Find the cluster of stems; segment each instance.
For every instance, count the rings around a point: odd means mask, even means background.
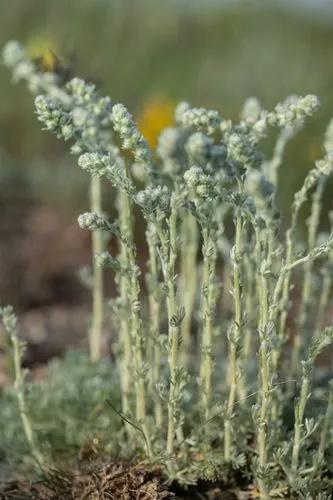
[[[37,445],[30,418],[27,409],[25,389],[25,382],[26,374],[21,367],[25,344],[18,338],[17,331],[17,319],[12,307],[10,306],[0,308],[0,315],[5,331],[9,338],[12,348],[12,355],[14,379],[14,387],[16,395],[18,407],[18,411],[26,441],[32,457],[40,468],[43,465],[44,459]]]
[[[72,151],[80,154],[79,166],[91,175],[91,211],[79,217],[80,227],[92,231],[93,253],[93,313],[90,346],[92,359],[100,358],[104,302],[102,267],[113,268],[117,293],[114,309],[119,335],[112,341],[119,344],[117,365],[121,390],[121,408],[129,438],[138,443],[137,429],[147,458],[164,462],[170,475],[177,474],[177,456],[193,456],[202,441],[209,452],[219,443],[223,452],[223,464],[232,468],[243,451],[237,442],[255,442],[254,475],[262,499],[270,498],[276,481],[275,452],[279,445],[274,437],[275,427],[282,422],[283,408],[293,399],[295,388],[283,383],[302,371],[295,408],[294,431],[290,446],[289,435],[284,435],[287,457],[284,461],[285,478],[290,488],[296,488],[302,445],[315,432],[305,417],[315,357],[332,339],[332,330],[321,332],[329,302],[332,280],[333,233],[323,238],[317,234],[322,214],[322,199],[327,180],[333,170],[333,159],[328,140],[324,157],[309,172],[292,205],[291,223],[284,236],[276,196],[280,167],[286,145],[318,107],[318,100],[313,96],[289,98],[270,112],[264,110],[253,100],[245,106],[238,124],[222,119],[216,111],[190,107],[186,102],[176,108],[174,126],[162,131],[156,151],[152,151],[125,107],[99,95],[95,87],[81,80],[75,79],[58,85],[62,96],[41,85],[37,88],[43,95],[36,98],[36,112],[44,127],[72,143]],[[322,421],[317,453],[312,466],[312,474],[321,470],[332,405],[331,398]],[[102,211],[101,188],[111,184],[116,193],[117,219],[111,223]],[[298,241],[299,211],[312,195],[312,202],[306,243]],[[259,142],[272,128],[278,129],[276,146],[270,159],[265,161]],[[146,235],[148,258],[145,268],[138,265],[138,231]],[[303,277],[300,300],[292,295],[297,269]],[[118,253],[114,255],[105,248],[107,233],[117,240]],[[7,49],[7,64],[15,69],[22,61],[22,56],[10,54]],[[321,285],[318,310],[312,300],[317,289],[313,283]],[[139,227],[138,212],[145,219],[145,228]],[[297,317],[292,322],[289,313],[292,303]],[[291,372],[283,361],[292,357]],[[243,425],[244,413],[253,424]],[[195,429],[205,428],[204,440]],[[300,363],[309,344],[306,362]],[[320,265],[330,273],[321,274]],[[232,300],[226,300],[226,292],[230,292]],[[289,338],[293,346],[290,353]]]

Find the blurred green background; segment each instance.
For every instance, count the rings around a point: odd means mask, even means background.
[[[288,147],[281,175],[279,203],[287,222],[292,196],[315,159],[322,155],[322,137],[328,121],[333,114],[333,15],[331,1],[312,0],[242,2],[238,1],[142,0],[0,0],[0,45],[13,38],[25,44],[34,56],[40,51],[50,49],[78,75],[97,82],[113,100],[125,103],[148,131],[168,122],[173,103],[186,98],[194,105],[217,108],[226,118],[237,118],[245,98],[255,94],[268,110],[289,94],[317,94],[321,101],[320,110]],[[67,147],[50,134],[42,132],[34,114],[33,99],[23,84],[13,85],[8,69],[0,66],[0,178],[1,184],[0,205],[1,257],[0,292],[26,310],[67,299],[70,288],[73,297],[81,297],[68,275],[73,276],[77,266],[87,260],[89,240],[76,229],[76,216],[86,205],[87,179],[67,152]],[[327,190],[325,209],[331,209],[332,184]],[[163,111],[159,115],[152,103],[160,102]],[[50,279],[50,268],[57,268]],[[59,268],[53,263],[60,258]]]
[[[210,1],[110,0],[0,0],[0,45],[4,44],[8,39],[15,38],[24,43],[36,54],[49,46],[65,64],[70,64],[76,74],[100,83],[104,91],[115,100],[124,102],[137,116],[147,100],[156,95],[176,101],[186,99],[197,105],[218,108],[224,117],[236,118],[247,95],[256,95],[268,109],[291,93],[303,94],[314,93],[320,97],[322,105],[318,114],[289,149],[291,161],[287,161],[283,175],[289,181],[284,183],[284,201],[286,206],[293,192],[299,184],[311,161],[321,154],[320,140],[326,123],[333,113],[333,18],[327,17],[324,7],[313,12],[304,6],[312,3],[296,1],[293,10],[284,7],[284,3],[272,0],[263,2]],[[57,160],[66,154],[66,148],[52,137],[42,132],[33,112],[32,98],[23,86],[13,86],[8,71],[2,66],[0,72],[1,106],[0,122],[1,134],[1,147],[13,160],[18,161],[22,176],[29,176],[25,165],[39,158],[46,160]],[[54,168],[45,164],[49,176],[60,182]],[[37,174],[42,165],[35,165],[31,172]]]

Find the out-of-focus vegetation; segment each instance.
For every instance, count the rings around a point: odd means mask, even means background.
[[[68,461],[77,456],[78,451],[82,446],[95,440],[95,445],[99,445],[99,439],[104,433],[103,441],[106,447],[110,446],[110,441],[107,436],[111,428],[120,433],[121,419],[105,406],[105,400],[111,393],[117,405],[119,399],[118,388],[109,363],[105,361],[96,366],[92,365],[80,352],[69,352],[63,361],[53,361],[49,366],[49,378],[29,385],[29,415],[38,425],[38,438],[43,444],[48,443],[47,450],[48,460],[58,460],[59,466],[64,467]],[[0,484],[8,479],[10,471],[14,466],[17,476],[21,470],[32,472],[34,465],[33,458],[27,454],[27,443],[22,433],[20,416],[17,410],[16,395],[13,387],[8,387],[2,394],[2,403],[0,413],[1,430],[0,435]],[[55,418],[60,407],[62,412]],[[15,441],[15,447],[10,445]],[[66,442],[65,450],[62,444]],[[67,377],[70,370],[71,377]]]
[[[185,96],[195,104],[219,108],[222,114],[228,117],[236,116],[244,99],[251,94],[259,97],[267,108],[291,93],[304,94],[309,92],[319,95],[322,105],[319,115],[299,137],[288,151],[288,160],[282,174],[285,178],[282,201],[287,203],[300,183],[312,160],[320,155],[319,139],[333,110],[333,96],[331,89],[333,78],[333,24],[324,23],[322,18],[306,17],[300,10],[290,13],[274,2],[263,3],[231,2],[225,8],[225,2],[169,2],[142,0],[78,0],[53,2],[45,0],[24,1],[20,0],[2,0],[0,7],[0,45],[12,38],[17,38],[29,46],[32,55],[37,57],[39,49],[45,55],[44,64],[52,64],[52,52],[64,63],[74,67],[76,73],[88,78],[97,75],[103,89],[115,99],[124,102],[139,116],[146,101],[157,95],[177,101]],[[2,100],[0,117],[1,147],[16,160],[16,167],[9,166],[14,176],[17,169],[26,179],[28,164],[38,156],[57,161],[65,152],[54,139],[40,133],[39,127],[31,112],[32,106],[31,99],[23,89],[19,92],[12,86],[5,69],[0,68],[0,85]],[[49,176],[55,175],[53,167],[45,166]],[[42,187],[44,180],[37,176],[36,183]]]
[[[317,358],[333,341],[333,326],[321,329],[331,308],[333,234],[317,234],[321,216],[332,224],[332,214],[322,210],[322,195],[333,170],[333,118],[325,133],[322,159],[314,162],[292,204],[292,219],[285,234],[275,197],[286,145],[320,106],[316,95],[290,96],[271,111],[264,110],[256,98],[247,99],[238,122],[225,121],[216,110],[194,107],[183,101],[175,109],[174,126],[162,129],[155,152],[151,150],[126,107],[97,92],[96,87],[76,77],[66,83],[56,73],[44,73],[17,41],[9,41],[3,52],[4,61],[16,80],[21,76],[35,97],[35,110],[42,127],[67,143],[80,168],[91,176],[89,208],[77,218],[81,229],[91,231],[92,273],[80,273],[92,294],[92,312],[88,338],[91,360],[98,362],[103,356],[104,326],[113,330],[111,345],[114,367],[122,399],[117,409],[112,392],[108,406],[122,419],[129,460],[134,449],[146,460],[157,464],[170,483],[190,485],[203,481],[222,481],[226,485],[236,484],[240,476],[248,478],[247,489],[257,489],[261,500],[280,497],[325,500],[332,489],[329,426],[333,402],[328,386],[322,400],[329,400],[321,416],[309,420],[307,407]],[[17,319],[12,307],[0,307],[5,339],[11,343],[14,359],[15,390],[20,418],[30,453],[40,466],[47,462],[34,434],[34,422],[29,419],[21,362],[23,352],[17,332]],[[157,100],[149,103],[139,122],[165,118],[170,106],[162,105],[159,117]],[[311,209],[306,240],[299,238],[297,230],[301,208],[310,201]],[[104,212],[101,185],[111,183],[114,214],[110,220]],[[115,293],[105,309],[104,268],[111,268]],[[278,141],[264,158],[259,143],[269,136],[273,129]],[[144,245],[136,236],[139,231],[144,237],[149,256],[145,266],[140,266]],[[221,289],[232,297],[229,303],[221,298]],[[48,432],[42,447],[55,435]],[[294,412],[291,426],[286,414]],[[114,445],[111,457],[118,458]],[[183,329],[186,314],[190,320]],[[331,374],[322,367],[326,378]],[[136,216],[141,213],[141,227]],[[58,234],[65,234],[63,225]]]
[[[88,258],[89,239],[71,228],[69,221],[84,207],[79,223],[82,229],[90,229],[104,247],[101,231],[110,231],[110,253],[97,251],[98,264],[113,268],[108,317],[103,331],[103,308],[91,315],[98,320],[98,356],[109,354],[113,363],[103,361],[92,379],[94,366],[76,353],[50,365],[48,380],[26,385],[20,363],[23,353],[16,331],[16,319],[8,308],[3,308],[2,358],[9,365],[8,339],[14,351],[15,390],[4,388],[0,424],[0,479],[18,466],[18,471],[30,471],[26,442],[34,459],[56,464],[65,456],[69,462],[90,442],[114,457],[148,456],[164,467],[170,479],[187,485],[200,480],[234,482],[239,470],[251,489],[255,485],[263,499],[279,496],[313,498],[330,491],[332,480],[329,425],[332,408],[332,390],[321,386],[329,375],[324,362],[315,370],[315,359],[332,341],[332,327],[320,331],[331,311],[330,292],[332,285],[332,238],[320,234],[320,213],[327,225],[332,186],[325,183],[332,170],[331,127],[322,148],[322,135],[333,113],[331,90],[333,29],[328,19],[305,15],[301,10],[286,10],[272,0],[269,5],[223,2],[123,0],[27,1],[11,0],[0,4],[0,45],[15,37],[24,43],[37,68],[77,75],[97,83],[102,93],[128,105],[151,146],[155,147],[159,130],[170,124],[175,102],[187,98],[192,105],[218,109],[219,113],[193,108],[181,113],[175,149],[170,149],[170,129],[159,144],[161,176],[155,176],[147,146],[123,105],[104,107],[111,122],[105,125],[95,92],[83,94],[85,118],[78,126],[72,113],[57,107],[60,103],[42,95],[37,101],[38,120],[67,140],[75,137],[75,145],[88,153],[80,157],[80,170],[61,142],[42,132],[33,113],[32,98],[24,87],[11,86],[9,73],[1,67],[0,156],[2,191],[0,202],[0,296],[18,303],[24,313],[22,335],[29,338],[29,311],[42,310],[41,316],[30,316],[31,344],[37,354],[22,360],[33,366],[61,352],[60,323],[69,324],[67,317],[80,316],[79,333],[82,341],[83,294],[73,275]],[[297,131],[306,115],[310,120],[287,149],[278,183],[275,175],[265,184],[255,174],[266,174],[267,163],[263,163],[256,145],[270,125]],[[134,144],[135,159],[146,167],[145,189],[139,190],[124,167],[123,157],[99,156],[91,146],[90,117],[97,134],[110,126],[125,149]],[[317,94],[321,100],[320,112],[312,118],[318,100],[312,95],[285,103],[270,113],[260,113],[253,123],[250,112],[246,128],[236,128],[219,117],[236,120],[246,96],[256,95],[268,110],[289,94]],[[102,208],[118,210],[119,227],[104,220],[99,194],[91,197],[93,213],[87,213],[88,170],[95,181],[104,168],[114,186]],[[92,280],[86,280],[103,307],[103,274],[95,265]],[[262,145],[271,166],[280,165],[280,150],[273,151],[274,133]],[[309,200],[313,203],[307,238],[297,235],[299,220],[304,222]],[[77,110],[81,84],[77,79],[69,93],[70,110]],[[57,349],[37,352],[36,345],[52,346],[52,331],[57,333]],[[44,322],[55,306],[56,329]],[[282,220],[277,217],[274,188],[277,184]],[[220,291],[232,291],[230,302],[220,303]],[[290,204],[294,213],[285,239],[283,230],[288,221]],[[64,121],[51,120],[53,111],[63,112]],[[181,332],[185,311],[189,318],[188,329]],[[328,255],[321,268],[311,262]],[[205,134],[192,133],[207,123]],[[140,215],[132,225],[134,205]],[[292,198],[310,169],[303,188]],[[325,187],[328,204],[320,202]],[[101,403],[108,398],[109,414]],[[9,446],[17,435],[17,449]],[[313,396],[309,399],[313,373]]]
[[[290,10],[281,7],[280,2],[246,2],[158,0],[29,0],[0,0],[0,46],[14,38],[24,43],[32,56],[48,70],[60,62],[75,74],[94,81],[115,101],[124,102],[139,121],[140,126],[153,146],[159,128],[169,124],[172,104],[186,98],[193,104],[218,109],[224,117],[236,119],[246,96],[257,95],[267,110],[289,94],[317,94],[322,102],[319,112],[288,147],[281,173],[279,203],[287,224],[292,197],[316,158],[320,158],[322,136],[328,121],[333,114],[333,94],[331,90],[333,79],[333,23],[324,16],[309,16],[302,8]],[[19,87],[12,85],[8,71],[0,64],[0,179],[1,187],[0,206],[3,220],[0,224],[2,244],[0,248],[2,295],[12,302],[16,302],[17,288],[10,284],[20,280],[21,285],[27,262],[31,263],[33,256],[9,263],[10,232],[17,231],[17,223],[28,218],[31,206],[68,214],[68,221],[86,206],[87,176],[81,172],[62,144],[53,137],[42,132],[34,115],[32,98],[21,83]],[[330,209],[332,186],[327,186],[325,209]],[[63,282],[63,268],[58,268],[55,280]],[[28,234],[25,247],[15,247],[22,254],[25,248],[31,248]],[[51,257],[53,249],[43,247],[42,251]],[[155,113],[157,100],[162,113]],[[76,274],[70,262],[67,267]],[[31,225],[28,219],[25,223],[28,229]]]

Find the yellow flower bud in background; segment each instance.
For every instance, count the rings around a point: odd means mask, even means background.
[[[138,125],[140,130],[147,140],[151,147],[156,147],[157,143],[157,139],[162,129],[173,124],[173,120],[175,104],[171,99],[165,96],[156,95],[150,97],[144,104],[141,112],[138,118]]]

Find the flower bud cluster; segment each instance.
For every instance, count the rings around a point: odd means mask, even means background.
[[[74,134],[74,129],[71,118],[70,114],[65,111],[60,107],[56,106],[53,100],[43,95],[38,95],[35,100],[35,107],[39,122],[40,121],[45,125],[45,129],[54,132],[58,138],[64,138],[66,141],[72,138]]]
[[[260,210],[265,210],[267,206],[267,200],[273,195],[274,191],[274,187],[264,176],[260,171],[251,169],[248,173],[246,177],[245,186],[247,193],[255,200],[257,208]]]
[[[144,213],[149,220],[159,221],[165,218],[169,212],[170,206],[170,202],[171,194],[167,186],[159,186],[155,187],[149,186],[144,189],[138,192],[135,198],[136,203],[142,208]]]
[[[256,97],[250,97],[245,101],[241,114],[241,119],[245,121],[246,123],[250,124],[254,124],[259,119],[262,109],[260,102]]]
[[[206,173],[202,167],[197,166],[193,166],[184,173],[184,183],[186,191],[186,203],[191,212],[197,219],[202,226],[208,227],[212,228],[214,226],[216,230],[216,238],[217,236],[217,220],[219,217],[219,209],[221,205],[223,189],[217,181],[215,176]]]
[[[326,255],[331,252],[332,252],[333,248],[333,232],[331,232],[326,240],[319,244],[310,252],[309,253],[307,257],[307,260],[313,260],[318,258],[319,257]]]
[[[82,230],[83,229],[94,230],[101,229],[105,228],[107,226],[107,222],[105,218],[104,217],[99,215],[95,212],[85,212],[78,217],[78,223]]]
[[[108,251],[103,251],[105,252],[101,252],[94,255],[95,261],[98,266],[99,267],[104,268],[108,268],[119,269],[120,266],[118,260],[113,257]]]
[[[185,184],[189,190],[193,193],[195,197],[207,197],[211,191],[212,187],[212,180],[209,176],[205,174],[202,168],[197,166],[193,166],[185,172],[184,177]]]
[[[221,122],[221,118],[218,112],[214,110],[208,110],[204,108],[192,108],[184,111],[180,117],[181,124],[186,127],[190,127],[206,133],[210,135],[215,133],[218,129]]]
[[[311,116],[315,113],[319,106],[319,100],[317,96],[311,94],[304,97],[290,96],[284,103],[276,105],[274,112],[270,114],[270,121],[272,125],[277,125],[280,127],[292,127],[301,123],[303,123],[306,118]]]
[[[147,142],[137,128],[132,116],[123,104],[116,104],[112,107],[111,118],[113,127],[119,134],[123,142],[123,148],[126,149],[133,150],[134,154],[135,160],[146,165],[150,163],[151,159],[151,154]]]
[[[110,223],[104,215],[100,215],[96,212],[92,211],[90,212],[86,212],[82,214],[78,217],[78,223],[81,229],[86,229],[92,231],[98,230],[107,232],[119,238],[120,241],[128,243],[126,237],[121,231],[117,222]]]
[[[85,153],[79,156],[78,163],[81,168],[86,171],[95,176],[101,176],[105,175],[108,171],[109,166],[115,161],[115,159],[110,152],[106,154],[100,153]]]
[[[58,136],[67,140],[71,138],[76,140],[71,151],[77,154],[85,151],[108,150],[110,143],[110,134],[109,129],[112,103],[108,97],[100,97],[94,85],[90,84],[79,78],[74,78],[66,84],[57,73],[41,71],[28,56],[20,44],[15,41],[10,41],[3,50],[3,59],[5,64],[12,69],[14,80],[25,80],[31,92],[35,94],[43,94],[36,99],[36,106],[39,119],[45,123],[46,129],[54,131]]]
[[[231,197],[230,201],[236,208],[241,209],[244,215],[249,215],[254,216],[256,213],[256,207],[254,201],[254,199],[248,194],[244,192],[233,192],[232,194],[231,192]]]
[[[251,134],[251,133],[244,132],[236,127],[225,139],[227,151],[227,159],[230,169],[237,177],[241,177],[249,167],[255,168],[259,166],[262,160],[262,155],[258,150]]]
[[[179,157],[183,154],[184,143],[186,136],[183,131],[175,127],[166,127],[160,134],[158,139],[157,152],[162,160],[167,160]]]
[[[111,144],[110,139],[110,132],[112,103],[110,97],[101,97],[98,93],[94,84],[89,83],[79,78],[74,78],[66,84],[67,91],[71,99],[71,113],[74,127],[77,129],[80,140],[76,143],[72,149],[74,153],[78,154],[84,151],[95,151],[100,150],[105,151],[109,150]]]
[[[6,306],[4,307],[0,307],[0,316],[2,320],[5,330],[8,334],[12,334],[16,330],[17,324],[17,317],[12,306]]]
[[[317,182],[321,176],[329,176],[333,171],[333,154],[328,154],[322,159],[317,161],[314,168],[310,170],[300,190],[295,194],[293,206],[297,211],[305,201],[308,193]]]
[[[190,109],[191,109],[191,107],[189,103],[185,101],[180,101],[182,102],[179,102],[175,109],[174,116],[175,122],[179,125],[183,124],[182,123],[182,118],[184,113]]]
[[[184,147],[188,134],[184,129],[173,127],[166,127],[161,133],[158,139],[157,152],[162,161],[160,167],[161,171],[169,176],[169,177],[174,178],[183,172],[184,168],[186,168],[186,156]]]
[[[51,72],[45,72],[39,71],[37,67],[29,57],[24,49],[18,41],[12,40],[6,44],[3,50],[3,63],[12,70],[14,81],[20,81],[22,80],[26,82],[30,91],[35,94],[44,93],[55,97],[61,101],[66,103],[67,99],[65,92],[62,92],[59,86],[60,84],[60,76]]]
[[[112,185],[122,191],[124,191],[131,196],[135,195],[136,189],[129,176],[127,176],[124,166],[123,160],[118,156],[118,148],[114,147],[107,153],[85,153],[79,157],[78,163],[81,168],[92,175],[101,177],[104,176],[112,183]]]
[[[259,118],[256,123],[253,124],[253,131],[259,138],[265,136],[267,132],[267,128],[270,126],[276,126],[281,128],[292,127],[292,128],[301,126],[304,122],[306,118],[312,116],[319,107],[319,100],[317,96],[312,95],[308,95],[304,97],[291,96],[282,103],[279,103],[272,112],[262,111]]]
[[[75,104],[83,106],[87,104],[90,104],[92,100],[96,97],[97,91],[96,93],[96,88],[94,84],[85,82],[82,78],[75,77],[69,81],[66,86],[68,91],[73,98],[75,102]]]
[[[214,143],[213,139],[207,136],[201,132],[197,132],[190,135],[186,143],[186,151],[188,155],[190,160],[201,165],[210,159]]]
[[[3,62],[7,67],[14,68],[20,63],[26,59],[26,53],[25,51],[19,42],[15,40],[10,40],[5,46],[3,50]]]
[[[319,336],[314,338],[309,348],[307,361],[305,363],[309,364],[312,370],[314,361],[324,348],[332,344],[333,342],[333,329],[331,326],[326,328],[321,332]],[[307,367],[303,365],[303,369],[307,370]],[[332,236],[331,239],[332,241]]]
[[[332,173],[333,169],[333,152],[328,153],[323,159],[317,161],[316,163],[316,167],[320,174],[325,175],[323,176],[328,176]]]
[[[107,98],[101,98],[94,89],[94,86],[87,84],[82,80],[75,78],[69,82],[66,88],[66,92],[61,92],[67,97],[66,102],[49,95],[40,95],[36,97],[35,102],[36,110],[39,120],[45,124],[45,128],[56,133],[57,137],[65,140],[72,139],[74,143],[71,149],[72,153],[79,154],[85,151],[107,151],[111,150],[115,154],[115,149],[112,144],[110,132],[108,129],[110,122],[111,101]]]

